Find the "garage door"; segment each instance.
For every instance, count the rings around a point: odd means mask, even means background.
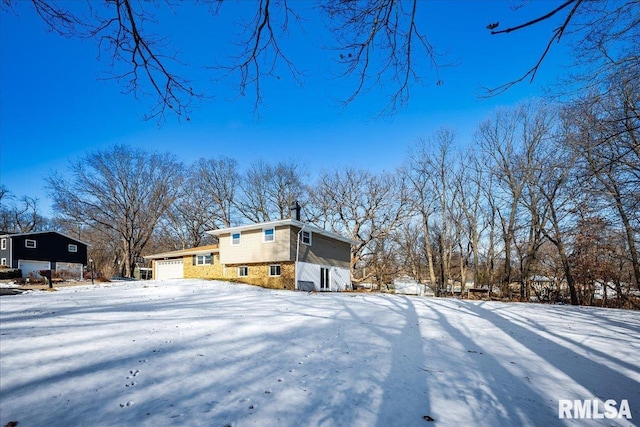
[[[22,272],[22,277],[24,278],[28,277],[29,273],[34,273],[35,277],[40,277],[38,271],[42,270],[46,270],[50,269],[50,262],[46,261],[24,260],[18,260],[18,267]]]
[[[70,279],[81,280],[83,275],[83,264],[79,263],[56,262],[56,271],[57,275],[65,279]]]
[[[156,275],[155,279],[159,280],[180,278],[184,278],[183,269],[183,259],[177,260],[162,260],[156,261],[156,267],[155,271]]]

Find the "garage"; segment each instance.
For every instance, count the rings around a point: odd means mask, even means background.
[[[83,264],[79,263],[56,262],[56,274],[64,279],[69,279],[82,280],[83,274]]]
[[[184,277],[183,268],[183,259],[172,259],[168,260],[155,260],[155,279],[160,280],[182,278]]]
[[[22,277],[25,278],[32,272],[36,277],[40,277],[37,271],[44,270],[48,270],[52,267],[49,261],[24,260],[18,260],[18,267],[22,272]]]

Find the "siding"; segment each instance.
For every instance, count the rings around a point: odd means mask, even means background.
[[[18,260],[33,260],[48,261],[52,263],[79,263],[85,265],[87,264],[87,246],[80,242],[54,232],[45,232],[23,235],[7,237],[7,250],[11,244],[12,251],[11,256],[11,263],[14,268],[18,268]],[[36,248],[25,248],[25,242],[27,240],[36,240]],[[77,252],[69,252],[68,247],[69,243],[77,245]]]
[[[350,244],[324,236],[320,234],[312,232],[312,242],[311,247],[300,242],[298,260],[302,262],[342,268],[350,269]],[[290,235],[292,252],[291,259],[296,260],[297,233],[301,230],[293,226]]]
[[[275,228],[275,242],[263,243],[263,233],[262,228],[253,230],[249,230],[241,232],[241,244],[236,246],[231,245],[231,234],[223,234],[219,236],[220,260],[223,264],[241,264],[291,261],[290,254],[290,231],[288,226]]]

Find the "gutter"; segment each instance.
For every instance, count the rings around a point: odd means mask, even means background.
[[[299,258],[300,236],[307,224],[305,222],[302,227],[297,234],[296,256],[295,264],[295,268],[294,281],[295,279],[294,288],[296,290],[298,290],[298,273],[299,267],[298,269]]]

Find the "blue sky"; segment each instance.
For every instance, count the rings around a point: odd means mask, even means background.
[[[14,13],[3,11],[0,16],[0,182],[15,194],[38,197],[44,213],[50,213],[50,202],[44,189],[44,177],[55,171],[66,173],[68,162],[96,148],[107,148],[119,143],[152,150],[174,152],[186,165],[200,157],[234,156],[243,167],[261,158],[266,161],[295,160],[305,165],[312,174],[336,167],[350,166],[389,171],[401,165],[409,145],[432,134],[440,126],[450,126],[459,132],[459,145],[467,145],[477,124],[499,106],[511,105],[542,93],[540,89],[561,74],[569,63],[562,45],[555,46],[533,84],[522,83],[501,96],[485,99],[478,98],[482,86],[495,86],[520,76],[536,61],[557,21],[552,21],[509,35],[491,36],[485,25],[499,20],[502,27],[517,24],[553,7],[557,2],[495,1],[426,1],[418,3],[421,28],[440,52],[449,52],[443,61],[458,63],[440,70],[441,86],[433,84],[437,77],[424,67],[427,85],[413,87],[409,106],[393,116],[375,120],[376,113],[386,105],[385,94],[376,88],[344,109],[336,100],[347,96],[354,83],[335,79],[334,53],[321,48],[330,41],[311,2],[294,2],[307,20],[304,32],[294,31],[284,48],[306,74],[303,87],[287,78],[263,80],[265,104],[256,118],[251,99],[238,99],[234,77],[216,82],[203,66],[228,62],[238,30],[230,24],[247,16],[248,2],[223,3],[223,16],[209,17],[206,9],[184,4],[171,11],[157,10],[158,29],[168,36],[169,46],[180,52],[180,58],[191,66],[188,71],[195,87],[216,95],[193,112],[189,122],[169,116],[163,124],[141,120],[150,103],[122,93],[122,87],[114,81],[101,79],[109,68],[97,59],[98,49],[95,40],[66,39],[48,31],[28,2],[16,3]],[[523,3],[527,6],[515,11],[509,6]]]

